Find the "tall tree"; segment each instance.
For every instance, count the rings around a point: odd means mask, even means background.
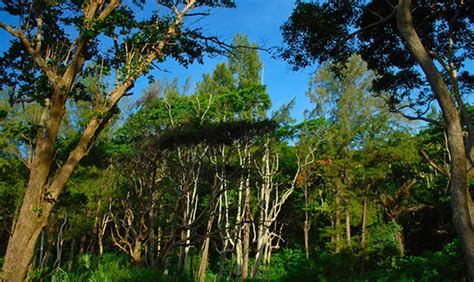
[[[384,91],[387,100],[392,110],[396,110],[408,118],[436,122],[425,115],[432,100],[436,100],[442,112],[451,157],[449,174],[453,220],[463,247],[463,252],[467,267],[469,279],[474,279],[474,218],[470,215],[474,209],[467,182],[474,176],[473,162],[474,154],[473,150],[474,128],[464,100],[466,91],[472,88],[472,75],[466,71],[460,73],[466,60],[472,58],[474,32],[472,30],[474,2],[470,1],[418,1],[414,3],[410,0],[374,0],[370,1],[306,2],[298,1],[295,9],[289,19],[282,27],[283,35],[286,45],[282,53],[283,57],[297,68],[309,65],[315,61],[320,62],[330,60],[344,61],[352,52],[358,52],[379,75],[375,83],[376,90]]]
[[[200,96],[209,97],[213,101],[207,117],[212,123],[246,123],[253,124],[266,119],[266,112],[271,104],[266,88],[261,82],[260,74],[262,67],[258,52],[258,46],[254,43],[250,43],[246,35],[238,34],[233,39],[233,45],[243,47],[228,53],[228,63],[217,65],[212,75],[205,75],[202,82],[198,84],[197,91]],[[222,156],[234,154],[238,154],[240,161],[239,165],[241,172],[239,183],[236,224],[231,238],[227,238],[230,230],[226,227],[227,234],[223,234],[222,240],[224,245],[220,251],[224,260],[228,248],[233,248],[236,254],[238,272],[244,280],[248,277],[248,269],[250,249],[251,216],[251,196],[250,173],[252,160],[251,147],[254,142],[247,133],[246,138],[242,138],[227,148],[221,147],[218,155]],[[204,278],[204,272],[207,265],[207,256],[208,248],[203,248],[203,252],[199,277],[201,282]],[[226,172],[224,168],[216,177],[224,181]],[[222,208],[222,212],[228,214],[227,202]],[[223,192],[223,197],[227,198],[227,192]],[[236,147],[238,152],[234,151]]]
[[[47,222],[55,203],[77,164],[88,152],[99,134],[117,110],[117,104],[132,87],[137,78],[149,72],[155,62],[163,61],[167,57],[172,57],[184,64],[200,59],[205,51],[215,50],[214,45],[197,30],[191,30],[183,25],[184,18],[189,15],[191,10],[199,6],[234,6],[231,0],[202,1],[196,0],[172,1],[161,1],[153,5],[142,0],[135,0],[127,6],[119,0],[101,1],[7,1],[1,5],[2,18],[16,20],[17,26],[1,21],[0,27],[13,36],[10,47],[2,57],[0,70],[3,85],[13,88],[11,101],[36,101],[43,106],[44,116],[37,128],[28,186],[18,218],[8,245],[3,266],[4,280],[17,282],[25,277],[39,234]],[[86,98],[93,101],[95,113],[85,125],[80,139],[63,164],[56,171],[52,170],[58,133],[68,107],[68,100]],[[92,95],[84,90],[77,78],[94,68],[99,70],[98,95]],[[143,19],[135,17],[135,11],[145,7],[151,11],[150,17]],[[111,46],[104,51],[100,46]]]
[[[354,152],[364,146],[364,132],[369,130],[373,132],[373,128],[387,122],[387,111],[380,111],[381,100],[373,97],[372,84],[375,74],[367,69],[367,64],[357,55],[353,55],[345,63],[337,64],[326,63],[318,71],[312,80],[308,94],[315,106],[314,114],[326,119],[328,123],[327,135],[325,137],[327,157],[334,162],[329,171],[331,181],[335,189],[335,202],[334,206],[335,218],[334,222],[336,231],[335,238],[336,253],[343,245],[340,239],[341,221],[341,211],[345,214],[346,247],[351,245],[350,195],[354,193],[352,190],[354,169],[355,165]]]

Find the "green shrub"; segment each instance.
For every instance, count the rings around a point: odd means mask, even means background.
[[[423,256],[408,256],[400,258],[397,262],[393,272],[390,278],[397,279],[407,277],[417,280],[430,281],[436,280],[437,281],[442,281],[464,280],[465,272],[465,267],[460,250],[461,246],[458,240],[455,240],[448,244],[440,251],[432,253],[428,253]]]

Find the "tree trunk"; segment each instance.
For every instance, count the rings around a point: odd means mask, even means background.
[[[43,217],[35,215],[37,214],[32,210],[28,210],[27,207],[31,207],[35,205],[30,202],[34,201],[30,197],[24,200],[26,204],[22,209],[20,216],[15,227],[15,231],[10,239],[5,257],[3,268],[3,278],[6,281],[22,281],[26,275],[28,267],[33,255],[37,239],[43,228],[47,224]]]
[[[141,267],[142,265],[142,245],[141,247],[142,242],[140,239],[136,239],[132,252],[130,254],[131,257],[136,268],[137,267]]]
[[[367,214],[368,198],[367,193],[364,193],[363,208],[362,220],[361,235],[361,248],[364,250],[366,247],[366,232],[367,218]]]
[[[335,238],[335,251],[337,254],[340,250],[340,242],[341,221],[341,214],[340,210],[341,196],[341,189],[338,184],[336,187],[337,191],[336,190],[335,207],[335,233],[336,231]]]
[[[351,234],[350,217],[349,202],[346,195],[345,204],[345,214],[346,232],[346,240],[347,246],[351,247]]]
[[[148,250],[147,254],[148,260],[148,265],[152,267],[156,266],[155,265],[155,261],[156,253],[155,254],[156,246],[155,236],[156,220],[156,212],[153,208],[149,213],[148,217],[149,227],[148,227],[150,230],[148,234]]]
[[[61,266],[62,252],[64,239],[63,238],[64,229],[67,223],[67,213],[65,213],[63,222],[60,226],[56,242],[56,260],[54,263],[54,268],[60,267]]]
[[[45,247],[44,254],[40,262],[40,268],[43,268],[47,266],[49,261],[50,256],[51,258],[52,249],[54,245],[53,231],[51,227],[43,229],[43,232],[45,232],[46,238],[46,243]],[[49,229],[50,230],[45,230],[45,229]]]
[[[470,210],[472,204],[472,200],[468,188],[468,183],[466,149],[461,124],[455,104],[447,86],[417,34],[414,28],[411,10],[411,0],[400,0],[398,4],[397,13],[397,26],[411,53],[420,65],[428,81],[442,112],[445,123],[448,140],[448,146],[451,156],[450,186],[451,198],[451,204],[453,215],[453,221],[462,245],[462,250],[467,268],[468,280],[474,280],[474,235],[473,222],[470,215]]]
[[[347,247],[351,247],[351,235],[350,214],[350,206],[348,189],[349,187],[349,183],[348,170],[346,166],[345,168],[344,166],[342,182],[343,180],[343,185],[345,192],[343,195],[344,202],[345,216],[345,225],[346,241]],[[346,156],[345,158],[347,158],[347,149],[344,149],[342,154]]]
[[[103,238],[105,234],[107,227],[107,226],[111,219],[111,211],[110,213],[111,207],[111,201],[110,199],[109,206],[109,211],[107,211],[107,213],[103,215],[102,219],[98,228],[97,240],[98,244],[98,252],[100,258],[103,254]]]
[[[235,254],[237,267],[236,272],[237,277],[241,277],[242,273],[243,262],[242,249],[242,243],[243,215],[244,217],[243,210],[243,200],[244,182],[244,178],[241,174],[240,179],[238,194],[237,212],[236,219],[234,238],[235,246]],[[241,163],[242,166],[242,160]]]
[[[104,235],[100,234],[98,236],[98,254],[100,258],[103,254],[103,236]]]
[[[70,252],[68,260],[67,268],[68,272],[71,272],[72,270],[74,260],[74,256],[75,246],[76,241],[77,240],[73,239],[70,246]]]
[[[108,119],[98,118],[93,118],[86,127],[75,149],[71,151],[66,161],[50,181],[48,180],[54,153],[54,147],[62,119],[65,113],[65,94],[61,92],[55,93],[50,111],[50,117],[45,128],[38,129],[37,138],[37,143],[31,167],[28,185],[18,219],[8,245],[3,264],[3,273],[5,281],[20,281],[24,279],[27,273],[28,267],[34,254],[35,246],[40,233],[46,224],[56,202],[78,162],[86,155],[94,139],[104,126]]]
[[[252,278],[256,280],[257,276],[262,259],[263,258],[266,245],[261,244],[257,250],[254,263],[252,267]]]
[[[405,252],[405,245],[403,231],[401,230],[396,230],[394,236],[395,234],[395,239],[397,242],[399,247],[400,255],[402,255],[403,256]],[[395,223],[398,225],[396,222]]]
[[[80,255],[84,254],[85,248],[85,244],[87,237],[87,236],[88,235],[84,234],[82,235],[81,235],[79,247],[79,253]]]
[[[95,253],[96,249],[96,241],[98,237],[99,228],[100,222],[100,211],[102,200],[102,195],[101,195],[98,201],[95,212],[94,219],[93,228],[91,238],[89,244],[88,251],[92,252],[90,253]]]
[[[189,250],[189,246],[188,246],[190,234],[190,230],[188,225],[190,224],[192,219],[190,219],[192,213],[190,203],[190,199],[189,191],[186,191],[187,195],[185,196],[186,204],[185,208],[183,212],[183,222],[185,226],[181,232],[181,242],[182,244],[180,252],[180,256],[178,264],[178,271],[185,273],[187,270],[188,256]]]
[[[198,280],[199,282],[203,282],[205,281],[208,258],[209,249],[210,239],[211,238],[207,237],[204,242],[203,245],[203,250],[200,265],[198,273]]]
[[[248,173],[246,183],[245,199],[244,204],[244,221],[242,251],[243,255],[242,280],[246,280],[248,277],[249,253],[250,241],[250,219],[251,221],[250,212],[251,212],[250,205],[250,201],[251,193],[250,195],[249,171]]]
[[[249,144],[245,143],[243,153],[238,146],[239,159],[239,163],[242,170],[246,169],[246,174],[241,175],[239,186],[239,195],[238,199],[239,203],[238,208],[238,216],[236,236],[236,244],[237,242],[236,252],[238,267],[237,273],[242,280],[246,280],[248,276],[249,250],[250,238],[250,187],[250,174],[249,163],[251,158],[250,153]]]
[[[44,240],[45,232],[43,229],[41,233],[40,246],[39,253],[39,257],[38,259],[40,268],[42,268],[42,263],[44,251]]]
[[[305,213],[304,232],[305,252],[307,260],[309,257],[309,233],[310,227],[309,216],[309,212],[308,208],[309,204],[308,195],[308,189],[307,184],[305,179],[304,187],[305,207]]]
[[[205,280],[206,268],[207,270],[208,257],[210,241],[210,239],[212,228],[214,217],[215,216],[211,215],[208,220],[207,228],[206,232],[206,236],[205,240],[203,244],[203,250],[198,275],[198,281],[200,282],[204,282]]]
[[[27,270],[33,256],[36,242],[43,228],[46,224],[54,203],[45,201],[44,197],[45,187],[53,159],[54,151],[54,146],[60,125],[65,112],[64,105],[65,101],[62,97],[61,93],[55,93],[50,112],[50,118],[46,127],[38,129],[37,136],[37,144],[31,167],[29,178],[28,185],[18,219],[15,225],[13,233],[9,241],[3,264],[4,279],[7,281],[21,281],[26,277]]]

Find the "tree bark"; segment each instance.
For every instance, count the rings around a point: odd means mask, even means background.
[[[36,242],[42,229],[46,226],[49,216],[60,194],[65,186],[75,167],[78,163],[87,153],[96,135],[100,131],[105,120],[94,118],[90,121],[83,134],[77,146],[69,155],[68,159],[48,185],[47,181],[53,159],[54,151],[54,146],[60,125],[65,112],[65,101],[61,92],[54,97],[60,97],[58,101],[53,103],[50,115],[51,117],[45,130],[39,130],[37,137],[37,148],[35,153],[27,189],[16,225],[8,246],[3,267],[4,277],[5,281],[22,281],[26,275],[29,264],[33,256]]]
[[[147,253],[148,263],[149,266],[153,267],[155,266],[155,262],[156,252],[155,254],[156,246],[155,236],[156,220],[156,214],[154,209],[152,209],[149,213],[148,217],[148,221],[149,227],[148,227],[150,230],[148,234],[148,249]]]
[[[79,253],[80,255],[84,254],[85,248],[85,244],[87,237],[87,236],[88,235],[84,234],[82,235],[81,235],[79,247]]]
[[[351,247],[351,235],[350,214],[350,206],[348,189],[349,187],[349,183],[348,170],[346,166],[344,166],[343,172],[343,176],[342,180],[344,189],[345,190],[343,196],[344,200],[345,220],[345,225],[346,241],[347,247]],[[347,149],[343,149],[344,154],[346,158],[347,156]]]
[[[110,210],[111,205],[109,203],[109,211],[103,216],[101,221],[100,224],[97,236],[98,248],[98,252],[100,258],[103,254],[103,238],[105,234],[107,226],[111,219],[111,215]],[[110,232],[114,232],[113,230]]]
[[[305,178],[304,183],[304,187],[305,207],[305,213],[304,232],[305,252],[307,260],[309,257],[309,232],[310,228],[309,213],[309,205],[308,192],[307,181]]]
[[[251,213],[250,204],[251,191],[250,190],[250,171],[248,173],[246,181],[246,185],[244,205],[244,217],[243,236],[242,251],[243,255],[242,276],[242,280],[246,280],[248,277],[249,253],[250,241],[250,222],[251,218],[250,213]]]
[[[341,217],[340,205],[341,201],[341,189],[339,185],[336,186],[337,192],[336,190],[335,207],[335,233],[336,231],[335,238],[335,251],[337,254],[340,250],[340,241]]]
[[[196,0],[189,0],[180,11],[176,9],[176,18],[167,29],[165,40],[159,41],[152,51],[144,55],[144,61],[135,69],[136,73],[126,79],[115,89],[109,92],[110,97],[102,110],[89,121],[75,149],[71,151],[65,163],[50,180],[48,178],[53,160],[55,144],[59,128],[66,110],[66,101],[80,70],[83,66],[85,61],[83,51],[93,39],[81,32],[76,38],[74,51],[70,61],[64,71],[58,74],[41,55],[41,44],[32,44],[25,34],[0,21],[0,27],[20,40],[34,61],[41,69],[55,90],[51,97],[51,105],[46,125],[37,131],[36,146],[31,165],[27,190],[25,194],[19,216],[12,235],[9,241],[3,264],[3,279],[7,281],[20,281],[24,279],[33,256],[36,242],[47,221],[56,201],[77,164],[87,153],[95,139],[111,117],[110,112],[116,105],[137,78],[159,57],[163,56],[162,50],[167,46],[166,41],[174,38],[177,33],[177,28],[182,22],[185,16],[196,4]],[[105,9],[98,13],[99,1],[88,1],[84,6],[84,26],[89,28],[91,23],[105,19],[120,5],[120,1],[111,1]]]
[[[403,232],[402,230],[396,230],[394,234],[396,240],[398,244],[400,254],[402,257],[405,253],[405,242]],[[394,223],[399,226],[400,226],[395,219],[394,218]]]
[[[141,267],[142,263],[142,241],[140,240],[136,240],[134,244],[134,246],[131,256],[135,266],[137,267]]]
[[[244,213],[244,202],[245,180],[245,176],[243,172],[239,177],[239,181],[237,201],[237,209],[235,222],[234,229],[234,249],[236,261],[236,265],[237,269],[235,271],[236,276],[241,278],[243,265],[242,240],[242,236]],[[247,149],[243,153],[240,144],[237,144],[237,151],[239,158],[239,168],[244,171],[247,155]]]
[[[65,213],[63,222],[62,223],[60,226],[56,242],[56,260],[54,263],[54,268],[60,267],[61,266],[62,252],[64,239],[63,238],[64,229],[67,223],[67,213]]]
[[[348,247],[352,246],[351,245],[351,231],[350,218],[350,214],[348,197],[346,194],[345,205],[345,214],[346,232],[346,242]]]
[[[88,248],[88,251],[92,253],[95,253],[96,249],[96,241],[98,237],[99,228],[100,222],[99,223],[100,217],[100,211],[102,200],[102,194],[98,200],[95,212],[94,219],[93,228],[91,237]]]
[[[397,9],[397,26],[408,48],[423,70],[442,112],[445,123],[449,149],[451,154],[451,161],[450,165],[451,173],[450,181],[451,203],[453,215],[453,221],[462,245],[462,250],[467,268],[468,280],[474,280],[474,235],[473,222],[469,212],[472,207],[472,200],[468,188],[468,176],[467,171],[468,167],[463,132],[455,103],[443,78],[423,45],[414,28],[411,10],[412,5],[411,0],[400,0]]]
[[[45,128],[38,129],[36,150],[33,158],[28,185],[18,219],[15,225],[13,233],[9,241],[3,265],[4,279],[7,281],[22,281],[26,275],[28,267],[33,256],[36,242],[43,228],[46,224],[54,202],[45,201],[44,197],[45,187],[53,159],[54,151],[54,146],[60,125],[65,112],[64,104],[65,100],[62,93],[54,93],[50,114],[50,118]]]
[[[68,260],[67,268],[68,272],[71,272],[72,270],[74,260],[75,252],[74,254],[75,249],[75,245],[76,241],[77,240],[73,239],[70,246],[70,252]]]
[[[211,215],[208,220],[207,228],[206,232],[206,236],[205,240],[203,244],[203,248],[201,260],[198,275],[198,280],[199,282],[203,282],[205,281],[205,277],[208,261],[208,255],[209,251],[210,239],[212,228],[214,217],[215,216]]]
[[[43,268],[47,266],[50,258],[51,256],[52,250],[54,243],[53,232],[53,228],[49,227],[42,230],[45,232],[46,238],[46,243],[43,257],[41,259],[40,264],[40,268]],[[45,229],[49,229],[45,231]]]
[[[42,267],[41,263],[43,258],[44,248],[44,238],[45,234],[44,230],[42,230],[41,235],[39,254],[38,260],[40,268],[41,267]]]
[[[366,248],[366,232],[367,218],[367,214],[368,198],[367,193],[364,194],[363,207],[362,221],[361,234],[361,248],[364,249]]]

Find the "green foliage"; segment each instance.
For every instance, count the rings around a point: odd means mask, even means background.
[[[436,238],[422,236],[426,230],[450,232],[449,212],[434,224],[426,223],[420,210],[426,207],[438,210],[447,209],[449,197],[444,189],[448,180],[421,163],[418,153],[421,147],[437,162],[446,162],[443,128],[430,127],[414,135],[384,109],[372,83],[382,81],[362,58],[368,54],[355,55],[314,41],[316,48],[333,48],[324,54],[303,54],[298,50],[288,51],[286,59],[305,66],[307,60],[338,57],[323,64],[311,79],[308,94],[315,108],[305,121],[295,125],[290,113],[294,100],[268,116],[271,100],[260,78],[262,67],[256,44],[249,42],[247,36],[237,34],[232,43],[240,47],[229,53],[227,62],[218,64],[212,73],[204,76],[191,94],[187,85],[181,87],[177,81],[158,81],[151,85],[118,128],[109,127],[109,137],[100,139],[73,174],[56,207],[53,218],[44,232],[47,239],[43,250],[51,257],[46,267],[30,272],[30,280],[73,281],[193,281],[199,264],[202,240],[209,235],[211,240],[206,281],[239,279],[235,255],[241,234],[244,184],[249,186],[249,220],[255,225],[260,220],[265,200],[259,194],[264,179],[271,178],[272,197],[295,185],[295,190],[269,227],[283,248],[274,250],[269,264],[260,263],[256,280],[286,281],[397,280],[461,280],[464,274],[457,242],[419,249],[420,241]],[[5,62],[0,65],[0,76],[9,76],[24,92],[17,97],[13,88],[3,90],[0,105],[0,220],[12,223],[26,185],[25,147],[34,145],[34,133],[44,125],[38,114],[46,104],[45,90],[50,88],[43,75],[36,72],[17,76],[19,69],[26,72],[35,66],[23,54],[12,49],[4,54]],[[67,115],[55,146],[56,158],[54,168],[59,167],[77,143],[87,121],[94,117],[107,118],[98,114],[96,106],[107,103],[103,94],[107,88],[97,76],[111,76],[111,68],[120,68],[119,81],[151,71],[148,67],[140,69],[142,61],[125,62],[124,53],[106,54],[94,49],[99,43],[92,40],[90,54],[83,54],[90,63],[78,72],[82,75],[71,94],[75,101],[69,102]],[[73,16],[79,11],[81,1],[62,1],[57,5],[71,4],[71,15],[62,23],[76,28],[86,37],[110,38],[116,31],[122,40],[117,41],[119,51],[130,44],[146,53],[156,46],[148,43],[162,41],[174,16],[161,18],[159,28],[154,28],[158,15],[139,21],[128,6],[118,9],[106,20],[83,23],[82,18]],[[294,14],[284,29],[305,27],[310,16],[316,15],[347,34],[346,28],[356,15],[350,10],[342,12],[338,8],[348,8],[355,3],[318,4],[298,1]],[[178,37],[162,51],[185,65],[201,58],[204,51],[216,50],[202,45],[200,32],[178,27]],[[123,240],[129,243],[140,236],[141,269],[132,265],[130,254],[105,253],[101,258],[92,253],[76,257],[79,241],[87,251],[97,250],[97,228],[104,223],[102,247],[108,252],[117,250],[118,231],[123,228]],[[383,75],[406,75],[413,85],[418,83],[411,60],[399,70],[388,69]],[[270,147],[272,166],[280,166],[269,176],[263,174],[265,147]],[[33,97],[36,102],[22,109],[6,102],[23,96]],[[63,244],[61,267],[51,269],[56,242]],[[302,226],[309,223],[309,259],[302,247]],[[189,244],[187,267],[177,270],[184,242]],[[67,34],[52,30],[45,38],[55,38],[70,43]],[[349,242],[342,238],[347,228],[343,221],[346,210],[352,234]],[[65,272],[65,253],[69,246],[73,272]],[[64,14],[45,2],[46,7],[54,9],[46,17],[52,21]],[[230,1],[199,1],[199,5],[232,5]],[[250,245],[250,266],[255,260],[256,246],[253,241]],[[5,10],[17,14],[26,8],[6,5]],[[198,218],[188,223],[190,207],[194,207]],[[60,238],[59,229],[67,214],[67,223]],[[210,216],[214,216],[212,230],[205,228]],[[2,229],[1,237],[6,243],[8,236],[7,227]],[[183,230],[189,230],[191,237],[182,240]],[[366,215],[366,233],[362,231],[362,217]],[[259,228],[252,228],[250,237],[256,237]],[[35,81],[34,89],[27,89],[26,84]],[[287,39],[296,35],[285,29]],[[33,211],[39,215],[43,210],[34,206]],[[367,210],[363,215],[363,203],[367,201]],[[403,235],[411,244],[403,245]],[[98,73],[99,61],[105,67]],[[220,251],[228,238],[227,249]],[[450,243],[451,233],[444,240]],[[57,27],[53,21],[46,26]],[[25,65],[16,64],[21,58]],[[295,45],[308,43],[296,41]]]
[[[464,267],[459,250],[460,246],[457,240],[448,244],[440,251],[426,254],[422,256],[409,256],[401,257],[397,254],[384,252],[386,263],[380,263],[381,257],[375,253],[358,253],[348,249],[343,249],[339,254],[333,254],[323,251],[314,252],[309,259],[306,259],[303,249],[281,249],[272,255],[270,268],[261,267],[259,276],[272,281],[340,281],[344,280],[359,281],[370,281],[374,280],[381,281],[408,281],[455,281],[462,280],[464,276]],[[95,258],[88,254],[79,257],[74,272],[69,273],[59,267],[47,275],[47,281],[193,281],[185,275],[171,271],[166,275],[160,270],[152,268],[134,268],[124,256],[108,253],[100,258]],[[39,279],[46,272],[32,272],[29,277],[33,280]],[[209,271],[206,276],[206,281],[214,281],[216,274]],[[226,273],[230,264],[226,263]],[[254,281],[260,281],[259,277]]]
[[[400,37],[397,27],[396,6],[388,1],[297,1],[296,6],[288,20],[281,28],[285,45],[282,50],[282,57],[296,69],[317,63],[322,63],[330,61],[344,62],[356,51],[378,75],[374,85],[376,91],[387,91],[390,96],[389,101],[395,110],[407,103],[414,106],[418,114],[423,114],[423,110],[433,98],[421,70]],[[456,69],[461,69],[464,61],[472,56],[472,40],[474,33],[469,26],[472,22],[472,5],[461,2],[451,2],[447,4],[443,1],[421,1],[413,4],[417,11],[413,13],[415,30],[426,48],[433,51],[440,58],[446,58],[454,53],[452,61]],[[472,76],[468,69],[461,79],[465,81],[466,90],[470,88]],[[450,45],[449,38],[457,38],[455,46]]]
[[[312,273],[314,270],[314,264],[310,261],[306,259],[303,250],[299,249],[282,249],[282,250],[272,255],[271,268],[271,277],[273,281],[309,281],[314,280],[314,275],[317,273]]]
[[[193,124],[181,126],[164,132],[161,141],[160,147],[166,149],[184,145],[185,146],[193,145],[201,143],[212,145],[224,144],[229,145],[235,141],[255,138],[257,136],[266,134],[272,132],[276,127],[275,122],[271,120],[265,120],[253,122],[249,122],[244,120],[244,121],[229,122],[216,124],[194,125]]]
[[[56,268],[51,274],[51,282],[70,282],[71,280],[67,272],[60,268]]]
[[[127,269],[127,259],[122,256],[118,256],[114,254],[106,254],[98,260],[95,268],[92,268],[90,273],[89,280],[92,281],[123,281],[131,278],[130,275],[131,273],[129,269]]]
[[[397,224],[393,222],[390,222],[385,224],[375,223],[369,230],[369,246],[367,251],[370,253],[370,256],[376,257],[380,264],[390,264],[390,258],[396,256],[400,254],[400,247],[399,242],[396,238],[397,234],[402,234],[402,227]]]
[[[237,88],[243,89],[257,85],[261,83],[261,78],[260,74],[263,66],[258,54],[257,47],[258,47],[256,43],[250,44],[249,45],[248,36],[239,33],[233,37],[233,45],[238,47],[235,51],[229,54],[229,70],[234,73],[238,81]]]
[[[47,270],[30,272],[29,279],[34,281],[38,280],[46,274],[46,281],[66,281],[76,282],[83,281],[96,282],[119,281],[127,282],[138,281],[188,281],[185,275],[175,273],[165,274],[159,269],[147,268],[133,268],[125,257],[111,253],[106,253],[102,258],[93,257],[89,254],[82,255],[78,259],[75,272],[68,272],[61,268],[56,268],[47,275]]]
[[[464,271],[465,267],[460,250],[460,244],[458,240],[455,240],[444,247],[441,251],[435,252],[429,252],[421,257],[413,256],[409,256],[398,258],[389,277],[395,280],[408,278],[413,279],[416,281],[459,281],[463,279],[465,275]]]
[[[459,244],[457,240],[447,244],[440,252],[429,253],[422,256],[410,256],[400,257],[397,252],[383,251],[383,256],[379,251],[358,253],[348,249],[343,249],[339,254],[333,254],[323,251],[316,252],[307,260],[302,249],[283,249],[272,255],[272,261],[270,269],[270,281],[341,281],[345,280],[358,281],[399,281],[403,280],[418,281],[458,281],[464,278],[464,267],[459,249]]]
[[[58,75],[62,75],[68,66],[60,62],[67,57],[68,48],[61,47],[60,43],[70,47],[78,35],[85,40],[86,44],[81,52],[86,63],[77,70],[78,76],[89,77],[96,72],[99,66],[102,70],[100,77],[109,76],[111,69],[121,70],[118,77],[121,82],[131,78],[135,79],[140,76],[149,72],[154,66],[150,66],[142,56],[135,56],[133,60],[127,61],[127,54],[132,46],[137,50],[141,50],[140,55],[153,53],[161,42],[174,43],[165,45],[157,61],[162,62],[169,56],[185,66],[195,61],[202,61],[205,52],[217,52],[221,51],[218,45],[213,41],[206,40],[200,29],[189,28],[181,25],[175,27],[177,35],[169,37],[168,28],[175,22],[177,14],[171,13],[160,13],[161,8],[157,8],[146,17],[136,16],[145,9],[144,1],[135,1],[131,3],[119,5],[109,15],[103,19],[95,17],[85,23],[83,13],[84,1],[40,1],[28,8],[20,1],[10,1],[0,8],[0,12],[5,16],[22,18],[31,13],[31,17],[25,17],[22,21],[21,29],[27,36],[28,40],[34,43],[35,39],[30,34],[36,34],[36,18],[41,15],[43,27],[41,36],[43,47],[40,51],[42,58],[47,57],[46,50],[54,50],[56,56],[50,58],[50,64],[58,67]],[[50,97],[53,89],[44,72],[37,71],[36,66],[26,48],[19,40],[15,39],[1,56],[0,73],[0,84],[19,90],[11,93],[12,102],[26,97],[32,98],[39,103],[43,103],[46,97]],[[84,80],[79,80],[72,89],[66,89],[71,92],[71,97],[78,100],[90,100],[90,94],[86,91],[88,87]],[[195,2],[197,7],[235,7],[234,1],[229,0],[221,1],[208,0]],[[173,5],[179,4],[171,1],[162,1],[158,4],[173,11]],[[145,6],[148,10],[151,5]]]

